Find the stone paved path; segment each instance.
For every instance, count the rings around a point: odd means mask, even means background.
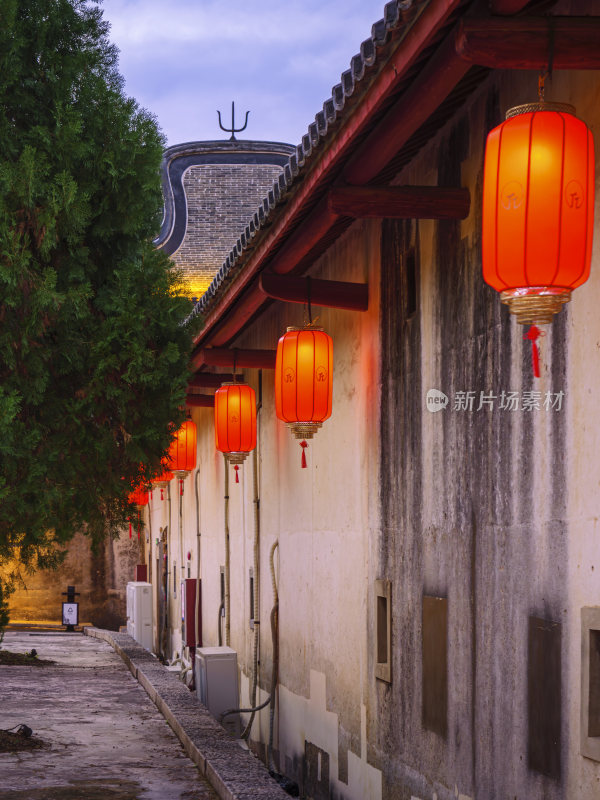
[[[217,795],[201,776],[160,713],[111,647],[102,641],[77,634],[19,632],[6,632],[1,648],[21,652],[37,649],[39,657],[57,661],[55,665],[43,667],[0,666],[0,728],[7,729],[20,723],[26,723],[47,745],[44,749],[14,753],[0,753],[0,800],[216,800]]]

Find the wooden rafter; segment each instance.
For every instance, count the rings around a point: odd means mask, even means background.
[[[504,18],[498,17],[462,20],[455,38],[456,53],[465,61],[485,67],[505,69],[545,69],[551,59],[553,69],[600,69],[600,17],[571,17],[547,16],[537,18],[527,17]]]
[[[335,213],[356,218],[443,219],[463,219],[468,216],[470,208],[470,194],[467,188],[452,188],[425,186],[350,186],[331,189],[328,196],[329,209]]]
[[[198,369],[204,365],[211,366],[220,366],[232,368],[237,367],[244,368],[275,369],[276,350],[238,349],[223,347],[212,347],[210,348],[202,348],[195,353],[192,360],[193,368]]]
[[[279,275],[267,272],[262,272],[260,277],[259,284],[261,291],[269,297],[288,302],[307,303],[310,293],[310,303],[316,305],[326,307],[360,311],[366,311],[368,307],[368,284],[325,280],[310,278],[310,283],[306,277]]]

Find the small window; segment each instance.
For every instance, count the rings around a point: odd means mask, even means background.
[[[404,266],[405,278],[404,282],[405,296],[405,312],[407,319],[417,312],[417,274],[415,249],[411,248],[406,254],[404,261]]]
[[[424,595],[423,599],[422,618],[422,715],[423,727],[447,738],[448,688],[447,644],[448,634],[448,598]]]
[[[581,704],[581,754],[586,757],[600,762],[600,607],[586,607],[581,609],[582,625],[581,654],[582,659]]]
[[[375,604],[376,626],[375,655],[375,678],[390,683],[391,679],[391,582],[387,580],[375,580]]]
[[[556,780],[561,778],[561,693],[561,624],[530,615],[528,629],[528,765],[532,769]]]

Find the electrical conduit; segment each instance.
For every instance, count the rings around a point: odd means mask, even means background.
[[[260,535],[259,495],[258,480],[258,465],[257,446],[252,452],[253,484],[254,523],[253,568],[254,582],[253,605],[253,620],[254,624],[253,635],[253,653],[252,676],[250,699],[250,705],[253,709],[256,705],[256,694],[258,679],[258,657],[260,622],[259,609],[260,565],[259,555]],[[252,710],[250,719],[241,735],[243,739],[249,738],[256,711]]]
[[[225,619],[225,646],[230,646],[230,545],[229,522],[229,466],[226,453],[224,455],[225,476],[224,489],[224,524],[225,546],[225,569],[224,578],[225,588],[224,597]]]

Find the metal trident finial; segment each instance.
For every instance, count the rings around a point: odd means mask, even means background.
[[[220,111],[217,110],[219,126],[223,131],[228,132],[232,134],[229,141],[236,141],[235,133],[243,131],[247,126],[249,111],[246,112],[245,121],[243,127],[236,129],[235,126],[234,103],[232,100],[232,124],[231,128],[225,128],[222,124]]]

